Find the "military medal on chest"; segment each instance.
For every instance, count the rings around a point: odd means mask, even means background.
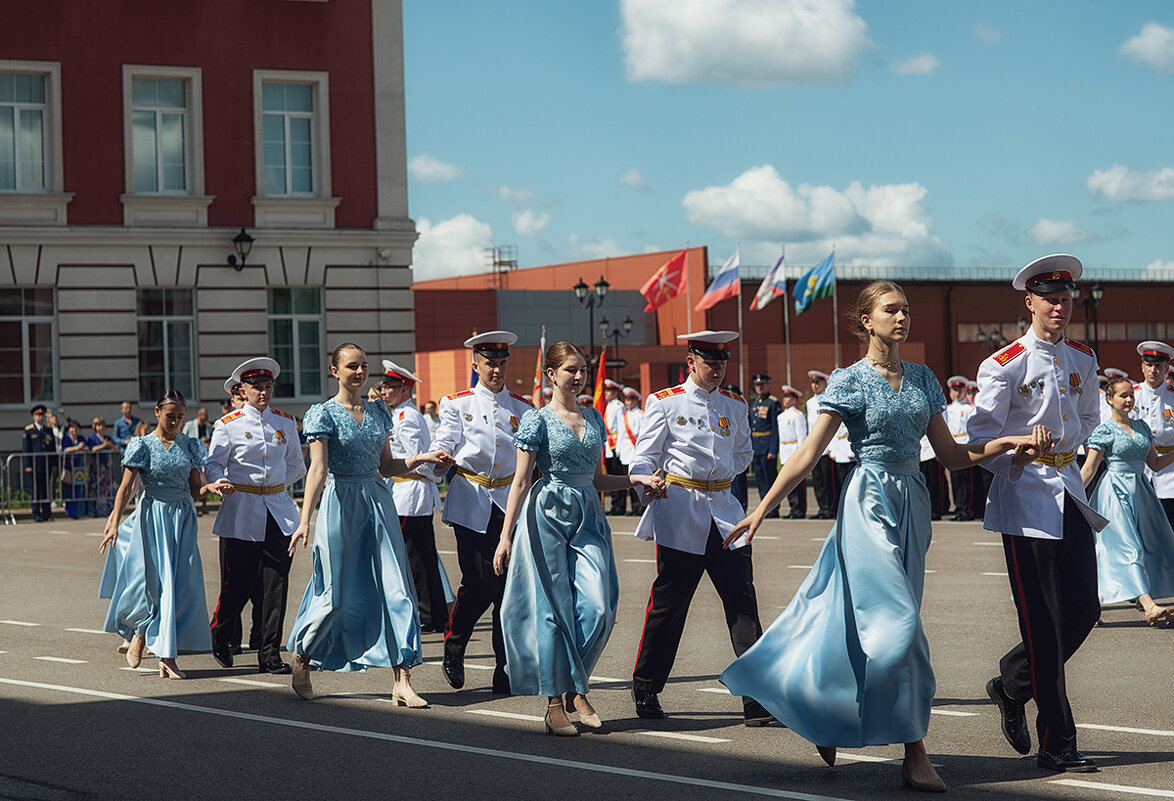
[[[251,432],[245,432],[244,436],[245,436],[246,439],[252,439],[252,435]]]
[[[687,421],[684,416],[678,415],[674,421],[679,425],[684,425]]]
[[[1078,394],[1082,394],[1083,390],[1079,374],[1074,372],[1070,374],[1069,383],[1073,390]]]
[[[467,422],[471,422],[473,418],[472,414],[467,412],[463,415],[465,421]]]
[[[510,425],[513,433],[517,433],[519,426],[519,419],[515,416],[511,415],[509,419]]]
[[[727,417],[720,416],[718,420],[719,428],[719,433],[723,436],[730,436],[730,423]]]

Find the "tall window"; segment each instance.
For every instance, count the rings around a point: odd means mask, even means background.
[[[140,289],[137,294],[140,399],[155,403],[167,389],[175,389],[190,399],[195,397],[193,291],[189,289]]]
[[[315,123],[312,84],[264,82],[262,86],[262,130],[265,195],[309,195],[315,192],[313,128]]]
[[[53,401],[55,393],[54,359],[54,302],[52,289],[27,289],[7,287],[0,289],[0,404],[13,404],[26,405],[39,401]]]
[[[135,193],[186,193],[189,187],[188,170],[187,81],[173,79],[133,78],[132,84],[133,166],[133,184]]]
[[[323,374],[321,292],[318,288],[302,287],[274,288],[268,290],[268,325],[269,355],[281,365],[281,372],[275,383],[274,396],[286,398],[317,398],[323,393]]]
[[[47,110],[45,76],[36,74],[0,73],[0,191],[43,191],[47,188],[46,165],[46,118]]]

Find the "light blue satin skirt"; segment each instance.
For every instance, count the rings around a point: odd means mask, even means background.
[[[1101,605],[1133,600],[1146,593],[1156,598],[1174,597],[1174,531],[1150,482],[1138,472],[1137,467],[1124,462],[1110,462],[1090,502],[1091,507],[1109,519],[1108,525],[1096,535],[1099,596]]]
[[[136,512],[130,515],[119,525],[117,538],[113,546],[107,550],[106,557],[98,591],[98,597],[102,599],[108,599],[112,598],[119,568],[125,560],[130,544]]]
[[[723,673],[721,680],[734,695],[751,696],[795,732],[819,746],[852,747],[920,741],[927,733],[935,683],[928,646],[919,615],[924,579],[924,562],[931,536],[930,500],[917,460],[900,464],[860,463],[852,472],[842,494],[837,520],[815,564],[786,609],[755,644]]]
[[[552,474],[533,484],[524,502],[514,539],[501,613],[508,673],[512,694],[554,697],[570,690],[585,694],[588,690],[588,680],[605,647],[614,624],[618,599],[618,579],[612,551],[611,533],[590,474]]]
[[[369,667],[414,666],[421,663],[421,645],[416,596],[392,494],[377,473],[366,476],[330,476],[323,491],[311,553],[312,572],[287,644],[289,652],[308,656],[314,669],[343,672],[364,671]]]
[[[201,562],[199,553],[196,511],[187,488],[147,488],[139,500],[135,510],[119,528],[119,538],[127,538],[125,554],[115,562],[116,575],[110,591],[111,600],[104,626],[105,631],[119,634],[128,641],[136,632],[145,638],[147,648],[160,658],[174,658],[181,652],[206,652],[212,649]],[[112,550],[120,550],[117,542]]]

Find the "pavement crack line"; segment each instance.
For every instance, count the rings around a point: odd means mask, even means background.
[[[193,712],[312,731],[349,736],[520,762],[574,769],[617,776],[686,785],[767,797],[790,799],[794,801],[851,801],[844,798],[667,774],[650,771],[596,764],[543,756],[503,751],[459,743],[451,743],[279,718],[109,692],[0,677],[0,684],[65,693],[109,700],[136,703],[182,711]]]

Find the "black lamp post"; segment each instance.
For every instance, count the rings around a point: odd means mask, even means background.
[[[1071,293],[1074,302],[1080,302],[1084,308],[1085,329],[1085,339],[1089,341],[1094,351],[1099,350],[1099,338],[1097,312],[1097,308],[1104,294],[1104,290],[1097,281],[1089,290],[1086,296],[1079,287],[1074,288]]]
[[[620,338],[625,337],[629,334],[634,324],[629,315],[621,325],[622,331],[618,328],[609,331],[610,324],[607,318],[603,318],[599,324],[601,332],[605,357],[606,360],[606,352],[607,340],[610,335],[614,340],[613,358],[619,360],[619,342]]]
[[[1007,341],[1002,335],[999,326],[996,326],[989,331],[985,331],[981,327],[978,329],[977,338],[979,342],[985,345],[989,353],[993,352],[1004,345]]]
[[[571,288],[577,299],[589,309],[589,362],[594,356],[594,308],[602,303],[610,288],[610,284],[601,277],[594,285],[594,293],[591,289],[580,277],[578,283]]]
[[[235,252],[236,253],[228,256],[227,261],[235,270],[240,271],[244,268],[252,247],[254,240],[246,231],[243,226],[238,234],[232,240]]]

